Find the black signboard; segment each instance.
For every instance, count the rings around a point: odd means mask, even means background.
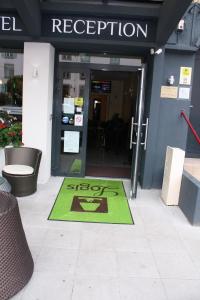
[[[62,40],[70,38],[77,39],[109,40],[137,42],[154,42],[156,34],[156,19],[142,19],[132,18],[131,20],[107,18],[101,18],[64,15],[53,15],[43,14],[42,19],[42,32],[41,37],[50,37],[61,38]],[[5,13],[0,13],[0,35],[28,35],[19,16],[17,14]]]
[[[141,19],[124,20],[104,18],[84,17],[60,15],[59,16],[51,15],[43,15],[43,36],[58,37],[63,38],[74,38],[108,40],[136,41],[141,42],[155,42],[156,26],[156,20],[139,20]]]

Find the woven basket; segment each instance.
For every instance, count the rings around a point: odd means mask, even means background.
[[[17,201],[15,197],[9,193],[3,192],[1,190],[0,195],[0,299],[3,300],[9,299],[13,296],[24,287],[32,276],[34,263],[28,246],[22,224]]]

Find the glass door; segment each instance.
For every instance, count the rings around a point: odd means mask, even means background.
[[[132,149],[132,156],[131,179],[131,198],[136,198],[137,196],[137,189],[139,173],[139,165],[141,153],[141,147],[144,147],[144,150],[146,150],[146,142],[148,126],[148,119],[145,124],[144,122],[143,124],[144,106],[144,93],[145,71],[145,67],[141,67],[143,68],[138,69],[139,84],[138,93],[136,104],[135,114],[132,118],[131,124],[130,145],[130,149]]]
[[[85,176],[86,145],[87,133],[88,107],[89,89],[89,70],[76,66],[71,66],[65,63],[60,63],[59,68],[58,77],[56,80],[57,84],[56,89],[56,98],[54,102],[53,129],[53,143],[52,148],[54,152],[52,155],[52,171],[53,175],[76,177]]]

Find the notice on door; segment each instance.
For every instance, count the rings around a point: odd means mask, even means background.
[[[184,99],[189,100],[190,96],[190,88],[183,87],[185,88],[182,87],[180,88],[179,89],[179,99]]]
[[[80,132],[74,131],[64,131],[64,152],[67,153],[79,153],[79,144],[80,136]]]
[[[75,114],[74,121],[74,125],[77,126],[83,126],[83,115],[81,114]]]
[[[64,98],[63,109],[63,113],[70,114],[74,114],[75,111],[74,98]]]
[[[190,67],[181,67],[180,70],[180,79],[179,83],[185,85],[189,85],[191,84],[192,68]]]
[[[82,107],[84,102],[83,97],[78,97],[76,98],[75,99],[75,105],[81,107]]]
[[[160,97],[162,98],[166,98],[177,99],[178,95],[178,87],[165,86],[161,86],[161,92]]]

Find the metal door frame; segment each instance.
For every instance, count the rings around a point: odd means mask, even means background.
[[[60,135],[62,128],[61,119],[61,115],[62,93],[62,79],[63,81],[62,75],[63,71],[70,72],[79,73],[84,72],[86,75],[85,81],[84,96],[85,101],[84,102],[84,109],[83,128],[79,130],[83,135],[82,140],[83,138],[83,145],[82,143],[83,148],[82,159],[83,165],[81,174],[75,175],[72,176],[76,177],[85,176],[86,151],[87,141],[87,130],[88,116],[89,94],[89,90],[90,76],[89,69],[82,64],[70,63],[61,62],[58,63],[57,76],[55,80],[55,85],[53,109],[52,138],[52,166],[51,171],[53,176],[67,176],[67,174],[60,171],[59,155],[60,151],[60,146],[61,142]],[[76,129],[70,128],[71,131]]]
[[[147,137],[148,131],[148,118],[146,119],[146,123],[143,123],[144,112],[145,90],[146,69],[146,65],[142,65],[142,67],[137,70],[141,72],[140,79],[140,85],[138,91],[138,97],[136,105],[138,106],[138,116],[136,116],[136,121],[134,117],[132,119],[131,130],[130,143],[130,147],[132,150],[132,146],[135,145],[135,155],[134,153],[134,149],[133,152],[132,164],[131,177],[131,190],[130,197],[132,198],[136,198],[137,196],[137,190],[139,170],[139,162],[141,151],[141,146],[144,146],[144,150],[146,150]],[[136,136],[136,140],[134,142],[133,139],[133,126],[137,126]],[[144,141],[142,143],[142,129],[144,125],[145,127]]]
[[[106,71],[113,71],[136,72],[140,69],[143,73],[145,69],[145,65],[137,66],[125,66],[105,64],[78,63],[72,62],[59,62],[59,58],[57,56],[57,62],[55,71],[54,90],[53,116],[52,142],[52,175],[59,176],[66,175],[59,172],[59,157],[58,152],[60,148],[60,140],[58,140],[61,130],[61,123],[59,117],[58,111],[61,99],[61,91],[59,88],[62,84],[61,79],[62,81],[61,75],[63,68],[69,72],[71,71],[76,72],[86,72],[86,84],[85,89],[87,89],[86,109],[85,113],[84,122],[84,131],[85,136],[84,153],[84,159],[83,176],[85,176],[86,157],[87,147],[87,137],[88,115],[89,100],[90,90],[90,75],[93,70]],[[134,186],[137,185],[138,179],[139,152],[140,142],[141,144],[141,137],[139,133],[137,136],[137,151],[136,160],[137,162],[134,167],[134,175],[135,177]],[[142,82],[143,82],[142,93],[140,93],[140,100],[139,111],[141,111],[143,116],[144,106],[144,75]],[[140,117],[138,129],[138,133],[141,131],[142,121],[142,117]],[[133,163],[130,168],[133,169]],[[140,92],[141,90],[141,84],[140,86]]]

